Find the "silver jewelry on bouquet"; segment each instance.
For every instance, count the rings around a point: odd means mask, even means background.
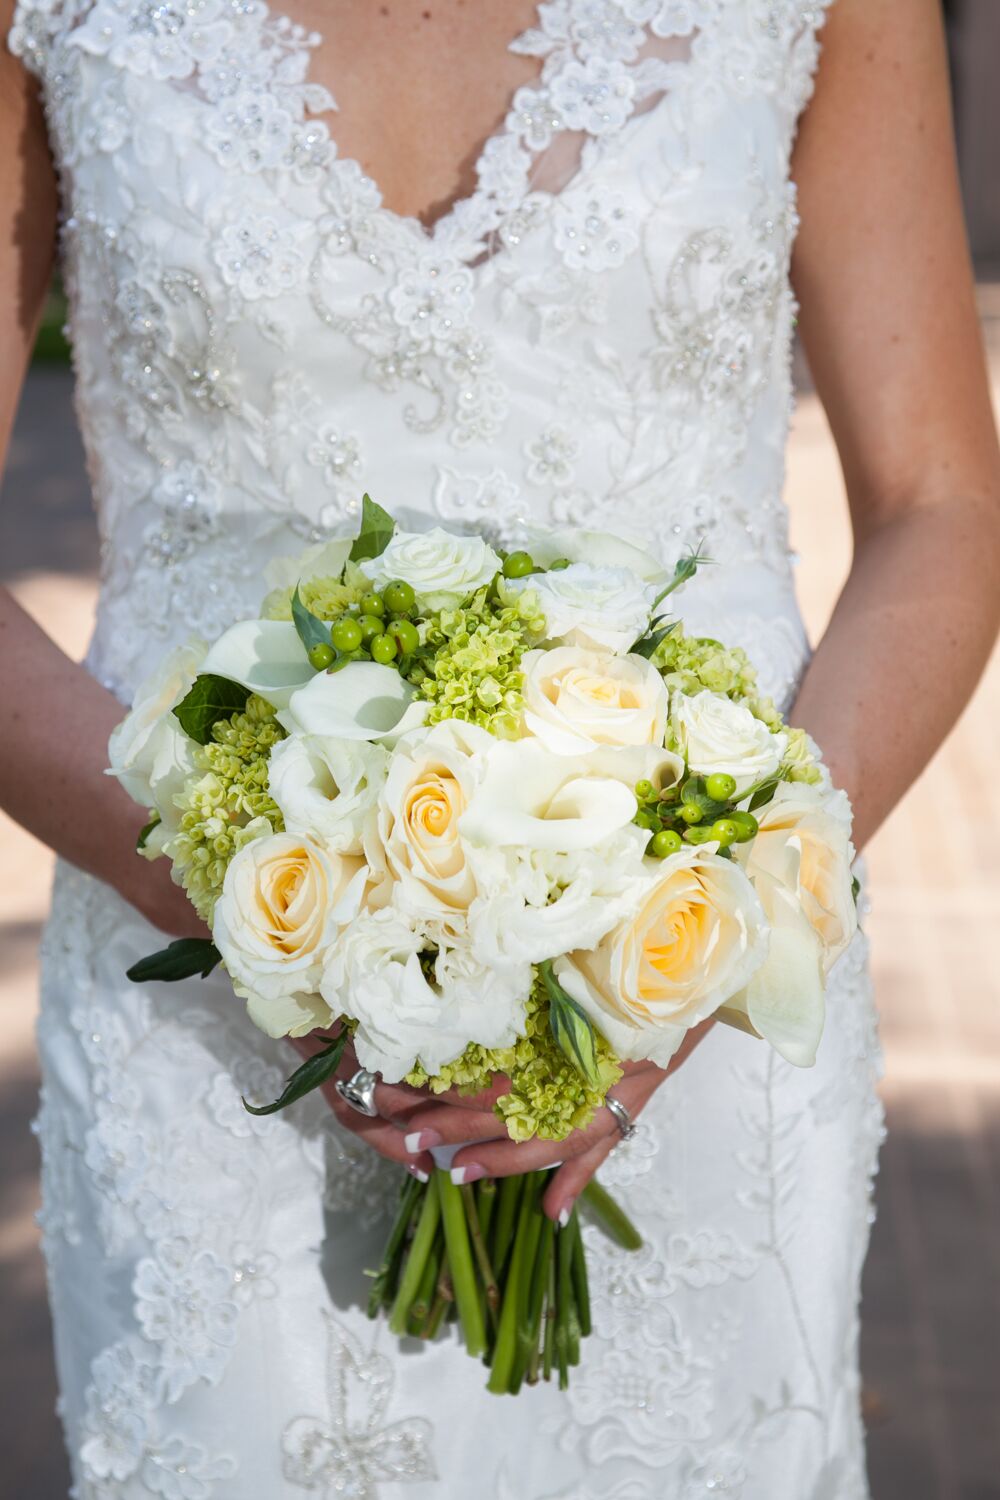
[[[623,1141],[630,1141],[637,1133],[637,1127],[626,1107],[618,1100],[608,1095],[605,1100],[605,1105],[612,1114]]]
[[[378,1116],[378,1109],[375,1100],[376,1075],[363,1068],[356,1071],[348,1080],[337,1080],[335,1086],[340,1097],[357,1113],[371,1118]]]

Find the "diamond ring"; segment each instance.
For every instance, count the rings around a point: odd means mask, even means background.
[[[609,1095],[605,1100],[605,1104],[612,1115],[624,1142],[633,1138],[637,1132],[637,1128],[627,1108],[619,1101]]]
[[[355,1072],[349,1080],[337,1080],[335,1086],[338,1094],[353,1110],[367,1117],[377,1117],[378,1110],[375,1100],[376,1075],[363,1068]]]

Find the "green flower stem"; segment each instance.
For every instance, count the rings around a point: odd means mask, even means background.
[[[521,1274],[516,1291],[516,1346],[509,1386],[510,1394],[517,1394],[526,1372],[531,1353],[529,1320],[538,1250],[544,1222],[549,1222],[540,1210],[540,1192],[533,1185],[526,1190],[525,1200],[530,1206],[525,1233]],[[543,1176],[542,1185],[549,1179]]]
[[[443,1249],[440,1234],[438,1234],[427,1258],[424,1271],[416,1297],[410,1309],[408,1321],[408,1331],[415,1336],[419,1336],[422,1332],[430,1313],[435,1294]]]
[[[427,1260],[433,1248],[441,1216],[441,1199],[431,1183],[424,1189],[420,1211],[408,1257],[403,1267],[402,1274],[389,1319],[389,1325],[393,1332],[400,1336],[405,1334],[410,1307],[420,1288]]]
[[[455,1300],[467,1350],[474,1357],[480,1357],[486,1350],[486,1334],[471,1250],[465,1201],[459,1188],[451,1180],[450,1173],[437,1168],[434,1175],[444,1230]]]
[[[478,1216],[484,1242],[488,1248],[491,1244],[490,1235],[490,1229],[497,1200],[497,1187],[496,1180],[492,1178],[485,1178],[476,1185],[476,1200]]]
[[[519,1181],[520,1204],[509,1269],[504,1284],[499,1325],[488,1388],[494,1394],[504,1394],[510,1392],[518,1343],[518,1324],[523,1282],[531,1267],[525,1264],[527,1245],[532,1218],[537,1212],[530,1180],[526,1176]],[[502,1187],[500,1209],[502,1215],[504,1207],[504,1196]]]
[[[496,1277],[491,1263],[484,1233],[477,1208],[476,1193],[472,1184],[459,1188],[463,1200],[470,1237],[482,1282],[490,1324],[495,1327],[500,1303],[500,1295]]]
[[[591,1179],[581,1193],[581,1197],[603,1230],[615,1243],[628,1250],[639,1250],[643,1242],[640,1234],[625,1212],[595,1179]]]
[[[553,1366],[557,1308],[557,1293],[555,1256],[551,1255],[548,1269],[542,1350],[543,1349],[542,1359],[543,1377],[546,1382],[551,1380]]]
[[[442,1255],[433,1302],[421,1336],[424,1340],[431,1340],[436,1336],[446,1315],[452,1304],[454,1295],[448,1268],[447,1250]]]
[[[498,1196],[495,1231],[491,1249],[491,1261],[498,1275],[502,1276],[504,1271],[523,1192],[527,1179],[522,1175],[505,1177],[501,1183]]]
[[[555,1229],[553,1221],[546,1217],[542,1226],[530,1284],[530,1300],[521,1357],[525,1366],[524,1377],[530,1385],[538,1382],[544,1305],[549,1283],[549,1273],[553,1258]]]
[[[590,1309],[589,1284],[585,1251],[583,1243],[579,1214],[574,1209],[568,1229],[572,1236],[572,1263],[571,1270],[574,1299],[578,1315],[581,1337],[588,1337],[592,1331],[592,1323]]]
[[[394,1294],[396,1278],[405,1243],[405,1238],[418,1203],[426,1189],[417,1179],[408,1177],[401,1191],[400,1205],[387,1242],[381,1264],[373,1279],[368,1304],[368,1317],[375,1318],[383,1306],[389,1304]]]
[[[556,1241],[557,1279],[557,1305],[556,1354],[560,1377],[559,1381],[560,1389],[565,1390],[568,1386],[568,1370],[571,1363],[572,1345],[571,1323],[574,1315],[572,1284],[572,1243],[567,1230],[559,1230]],[[577,1335],[577,1353],[579,1340]]]

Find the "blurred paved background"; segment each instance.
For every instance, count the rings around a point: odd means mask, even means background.
[[[1000,1500],[1000,967],[995,936],[1000,915],[1000,761],[1000,656],[994,661],[962,725],[868,851],[875,905],[869,921],[887,1067],[884,1091],[889,1127],[878,1190],[879,1214],[866,1274],[863,1354],[873,1500]],[[47,899],[51,856],[0,815],[0,1328],[0,1493],[32,1500],[64,1500],[69,1482],[55,1417],[49,1327],[35,1223],[37,1158],[29,1127],[38,1088],[32,1040],[36,996],[35,952]],[[92,616],[98,552],[71,415],[69,377],[62,368],[41,366],[29,378],[0,504],[0,574],[66,651],[81,656]],[[1000,262],[1000,193],[998,186],[1000,0],[944,0],[951,30],[959,146],[974,244],[981,259]],[[804,612],[814,640],[820,634],[848,565],[850,542],[838,466],[819,405],[806,393],[800,403],[790,457],[788,491]],[[984,274],[981,296],[996,389],[1000,402],[1000,275]],[[935,814],[945,800],[950,809],[947,830]]]

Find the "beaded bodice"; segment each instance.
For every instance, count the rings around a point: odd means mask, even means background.
[[[93,665],[127,697],[155,639],[216,631],[258,601],[263,561],[308,539],[351,527],[363,488],[397,511],[514,536],[522,521],[589,524],[642,535],[669,556],[699,539],[719,565],[696,596],[737,615],[791,615],[781,491],[789,399],[789,344],[794,309],[787,273],[796,217],[788,164],[797,119],[811,85],[823,0],[550,0],[512,47],[539,60],[538,82],[518,89],[501,129],[482,149],[475,188],[431,229],[389,210],[356,162],[337,155],[335,101],[309,77],[314,37],[258,0],[21,0],[10,44],[41,79],[64,196],[64,251],[81,418],[106,552]],[[794,672],[802,641],[795,633],[771,671],[772,687]]]

